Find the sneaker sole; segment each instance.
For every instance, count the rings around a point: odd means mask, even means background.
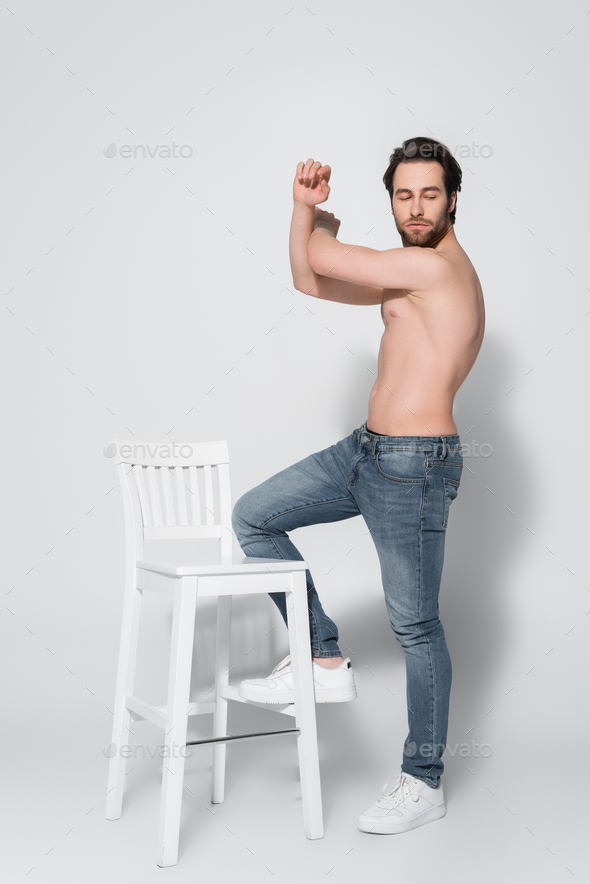
[[[357,823],[357,828],[362,832],[376,834],[396,834],[405,832],[419,827],[428,823],[444,817],[447,811],[446,803],[432,808],[431,810],[425,812],[416,819],[405,822],[398,822],[394,819],[387,818],[368,820],[364,821],[360,817]]]
[[[294,704],[293,693],[292,691],[281,694],[264,695],[255,691],[238,688],[238,695],[244,699],[260,703],[272,705]],[[343,692],[335,689],[321,689],[316,691],[316,704],[323,703],[332,703],[347,702],[357,698],[357,694],[356,690]]]

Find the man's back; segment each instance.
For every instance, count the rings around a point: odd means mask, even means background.
[[[410,291],[399,289],[384,289],[381,313],[385,327],[378,356],[378,376],[369,399],[368,425],[373,432],[385,435],[446,435],[458,433],[452,414],[454,396],[468,374],[480,349],[484,333],[485,313],[482,289],[476,273],[468,257],[454,237],[450,242],[442,243],[437,252],[452,265],[452,273],[445,276],[432,290]]]

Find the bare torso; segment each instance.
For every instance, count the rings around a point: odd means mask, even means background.
[[[458,242],[455,240],[438,250],[456,267],[451,281],[431,292],[411,292],[395,289],[384,289],[381,313],[385,327],[378,355],[378,376],[370,395],[367,428],[375,433],[395,436],[408,435],[425,436],[454,434],[458,432],[452,413],[455,394],[467,376],[478,354],[484,334],[485,312],[482,289],[473,265]]]

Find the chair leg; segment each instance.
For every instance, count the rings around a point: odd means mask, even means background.
[[[322,838],[324,834],[316,722],[315,705],[307,598],[307,589],[305,572],[292,572],[291,578],[293,591],[286,596],[287,606],[290,650],[293,668],[294,703],[296,724],[301,732],[297,739],[302,797],[305,836],[312,840]]]
[[[215,709],[213,727],[213,737],[227,736],[228,701],[220,695],[220,688],[228,684],[229,678],[229,655],[231,623],[232,595],[222,595],[218,596],[217,621],[216,657],[215,666]],[[226,743],[214,743],[213,748],[212,791],[212,804],[218,804],[224,802],[226,755]]]
[[[125,704],[127,696],[133,693],[133,689],[141,608],[142,592],[131,582],[126,589],[118,664],[110,761],[109,765],[106,806],[106,818],[110,820],[120,819],[122,807],[127,758],[121,751],[123,746],[129,742],[131,715]]]
[[[194,639],[197,587],[197,579],[180,578],[176,582],[173,596],[174,602],[166,718],[165,743],[157,863],[161,868],[177,864],[186,748],[193,646]]]

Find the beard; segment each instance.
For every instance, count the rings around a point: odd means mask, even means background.
[[[433,243],[440,241],[445,233],[452,225],[447,211],[448,207],[448,202],[447,206],[436,220],[432,221],[422,218],[416,219],[416,223],[422,223],[426,225],[422,228],[407,229],[406,225],[412,223],[411,220],[406,222],[402,228],[394,216],[396,227],[404,243],[409,246],[429,247]]]

